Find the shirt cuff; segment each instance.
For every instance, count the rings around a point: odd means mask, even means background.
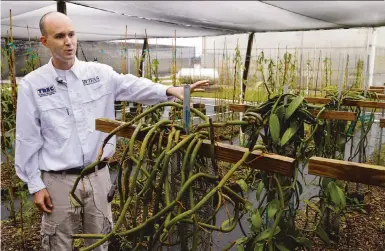
[[[158,91],[158,97],[159,97],[161,102],[170,101],[175,101],[176,98],[173,96],[167,96],[166,92],[168,88],[172,87],[173,86],[168,86],[161,84],[157,84],[159,85],[158,88],[159,88]]]
[[[28,187],[30,194],[36,193],[37,192],[45,188],[47,188],[46,187],[41,178],[40,175],[36,177],[28,182]]]

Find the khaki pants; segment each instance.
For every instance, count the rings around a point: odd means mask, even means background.
[[[69,251],[73,249],[73,240],[70,235],[78,233],[80,229],[82,233],[95,234],[105,234],[110,232],[112,227],[112,218],[111,203],[107,203],[107,195],[111,187],[111,182],[108,167],[108,165],[101,170],[96,171],[83,178],[79,183],[75,194],[81,199],[84,204],[84,213],[81,207],[75,207],[71,204],[69,194],[78,175],[59,173],[55,173],[43,172],[43,180],[51,197],[51,200],[54,206],[51,214],[43,213],[41,232],[43,250],[48,250]],[[108,250],[108,243],[103,243],[105,244],[93,250],[104,251]],[[84,241],[86,245],[90,245],[98,239]]]

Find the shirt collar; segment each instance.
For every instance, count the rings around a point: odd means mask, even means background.
[[[73,65],[69,70],[73,72],[78,79],[80,79],[80,61],[75,56],[75,60]],[[55,80],[57,76],[58,78],[58,75],[52,62],[52,57],[51,57],[48,63],[48,68],[49,66],[52,75]]]

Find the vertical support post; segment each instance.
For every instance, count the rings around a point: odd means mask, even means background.
[[[66,15],[67,15],[66,6],[66,2],[61,0],[60,0],[58,1],[57,2],[57,11],[62,13]]]
[[[183,107],[183,125],[187,135],[188,133],[189,135],[190,123],[190,107],[191,91],[190,86],[191,85],[187,84],[183,86],[184,90]]]
[[[301,42],[300,59],[299,76],[299,87],[298,89],[300,94],[303,87],[302,85],[303,81],[303,57],[304,59],[303,54],[303,43],[304,37],[304,33],[302,30],[301,35]]]
[[[374,68],[375,58],[376,48],[377,36],[377,32],[376,28],[372,28],[372,35],[371,42],[369,46],[370,47],[369,56],[369,70],[368,74],[369,74],[367,89],[368,88],[371,86],[373,86],[373,78]]]
[[[256,33],[252,32],[249,35],[247,49],[245,59],[245,67],[243,72],[242,83],[242,90],[241,103],[245,102],[244,101],[246,89],[246,82],[248,77],[248,73],[250,64],[251,53],[253,42],[254,34]]]
[[[140,61],[139,74],[142,78],[144,74],[143,68],[144,66],[144,59],[145,55],[146,51],[148,48],[148,41],[147,36],[144,40],[143,46],[142,49],[142,58],[143,60]]]

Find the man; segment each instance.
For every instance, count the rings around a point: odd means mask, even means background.
[[[108,233],[112,225],[111,205],[107,201],[107,195],[111,187],[109,172],[105,164],[100,164],[80,182],[76,194],[82,199],[85,206],[83,212],[71,202],[69,193],[82,168],[95,161],[99,149],[106,134],[95,130],[95,119],[102,117],[114,119],[114,100],[127,100],[151,105],[174,97],[183,99],[183,87],[167,87],[129,74],[125,75],[118,74],[109,66],[97,63],[79,61],[75,56],[77,41],[71,20],[62,13],[51,12],[44,15],[39,22],[42,35],[40,39],[43,45],[50,49],[52,57],[48,63],[24,77],[19,85],[18,96],[18,106],[16,120],[16,149],[15,164],[17,175],[28,184],[29,192],[34,195],[34,203],[43,212],[42,227],[42,245],[44,250],[72,250],[72,235],[82,227],[83,233]],[[103,159],[112,156],[115,150],[116,139],[114,137],[104,149]],[[191,85],[192,90],[203,85],[207,85],[208,81],[201,81]],[[108,250],[106,245],[96,250]],[[88,246],[93,240],[86,240]]]

